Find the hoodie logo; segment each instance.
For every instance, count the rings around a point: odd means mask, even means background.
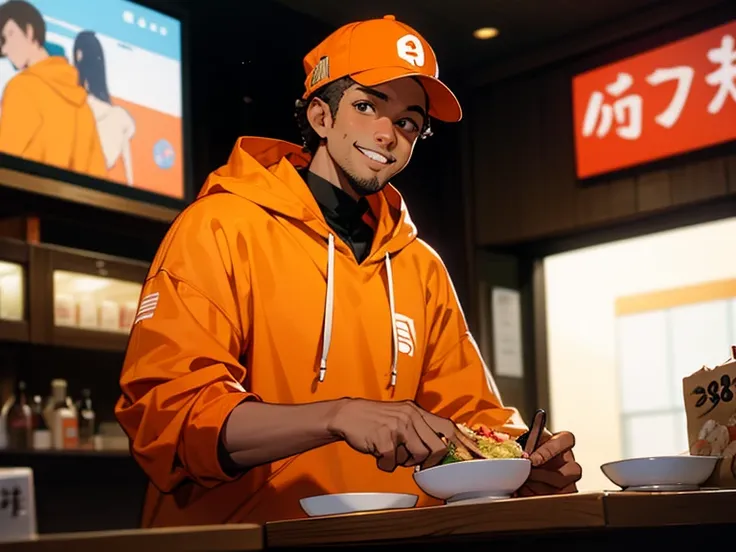
[[[398,347],[399,352],[407,355],[413,357],[415,349],[416,333],[413,319],[398,313],[395,314],[395,319]]]
[[[140,321],[152,318],[157,307],[159,298],[159,292],[154,292],[143,297],[141,301],[134,321],[134,325],[140,322]]]

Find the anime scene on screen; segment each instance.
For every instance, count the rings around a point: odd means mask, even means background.
[[[181,51],[180,21],[135,3],[121,0],[0,0],[0,152],[38,163],[61,168],[178,199],[184,199]]]

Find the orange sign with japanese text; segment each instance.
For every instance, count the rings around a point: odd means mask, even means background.
[[[576,76],[573,80],[573,100],[577,173],[578,178],[586,178],[730,141],[736,138],[736,20],[716,28]]]

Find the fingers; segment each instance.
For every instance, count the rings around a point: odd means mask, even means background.
[[[430,448],[424,443],[422,438],[418,434],[417,429],[412,423],[402,430],[398,438],[408,452],[408,457],[398,464],[408,467],[423,463],[429,456],[431,452]]]
[[[447,453],[447,446],[438,435],[430,426],[417,409],[411,408],[408,412],[408,422],[404,428],[406,434],[402,436],[412,457],[403,465],[410,466],[421,464],[423,468],[430,467],[438,464],[444,458]]]
[[[577,492],[577,488],[575,484],[570,485],[560,489],[541,482],[528,480],[515,494],[519,497],[525,497],[547,495],[572,494]]]
[[[538,446],[545,443],[546,442],[553,437],[553,433],[551,433],[549,429],[545,427],[540,435],[540,437],[538,442]]]
[[[374,448],[374,454],[377,458],[377,465],[380,470],[387,472],[393,472],[397,465],[397,446],[394,440],[392,433],[389,428],[385,427],[379,431]]]
[[[522,497],[526,497],[542,495],[547,495],[556,494],[556,490],[548,485],[539,482],[527,481],[517,492],[517,496]]]
[[[377,446],[379,453],[378,467],[382,470],[392,472],[398,465],[409,466],[420,464],[429,456],[431,451],[419,435],[416,426],[422,422],[421,417],[415,416],[409,408],[392,412],[381,429],[379,438],[380,442]]]
[[[565,431],[553,435],[543,443],[530,455],[530,459],[534,467],[542,465],[570,450],[575,446],[575,440],[573,434]]]
[[[423,416],[420,409],[410,402],[395,405],[385,425],[386,431],[381,433],[380,442],[376,447],[379,452],[377,455],[379,468],[385,471],[393,471],[398,465],[409,467],[419,465],[423,467],[430,467],[440,463],[447,453],[447,446]],[[393,454],[388,453],[389,441],[393,449]]]
[[[427,423],[422,416],[418,416],[415,427],[417,434],[425,446],[428,453],[426,457],[420,462],[423,469],[438,465],[444,459],[448,452],[447,446],[439,436]]]
[[[397,446],[396,453],[396,462],[397,466],[400,465],[406,465],[412,459],[411,455],[404,444]]]
[[[451,420],[433,414],[424,410],[414,403],[410,401],[407,404],[418,414],[431,429],[433,432],[441,437],[451,438],[455,432],[456,426]]]
[[[582,468],[574,459],[571,453],[567,452],[563,456],[569,460],[557,469],[546,469],[542,468],[532,469],[530,474],[528,480],[548,485],[556,489],[563,489],[575,484],[582,477]]]
[[[406,405],[412,409],[413,413],[412,417],[417,434],[428,449],[429,453],[425,460],[421,464],[423,469],[438,465],[447,455],[448,449],[445,441],[441,437],[451,438],[455,429],[454,423],[450,420],[437,416],[425,411],[409,400]]]

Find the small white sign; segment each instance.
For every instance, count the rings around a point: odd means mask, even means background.
[[[26,467],[0,468],[0,542],[22,541],[32,539],[37,536],[37,529],[34,486],[33,481],[33,473],[31,469]]]
[[[494,371],[497,376],[523,378],[523,362],[521,314],[521,306],[520,293],[515,290],[504,288],[492,288],[492,321],[494,364]]]

